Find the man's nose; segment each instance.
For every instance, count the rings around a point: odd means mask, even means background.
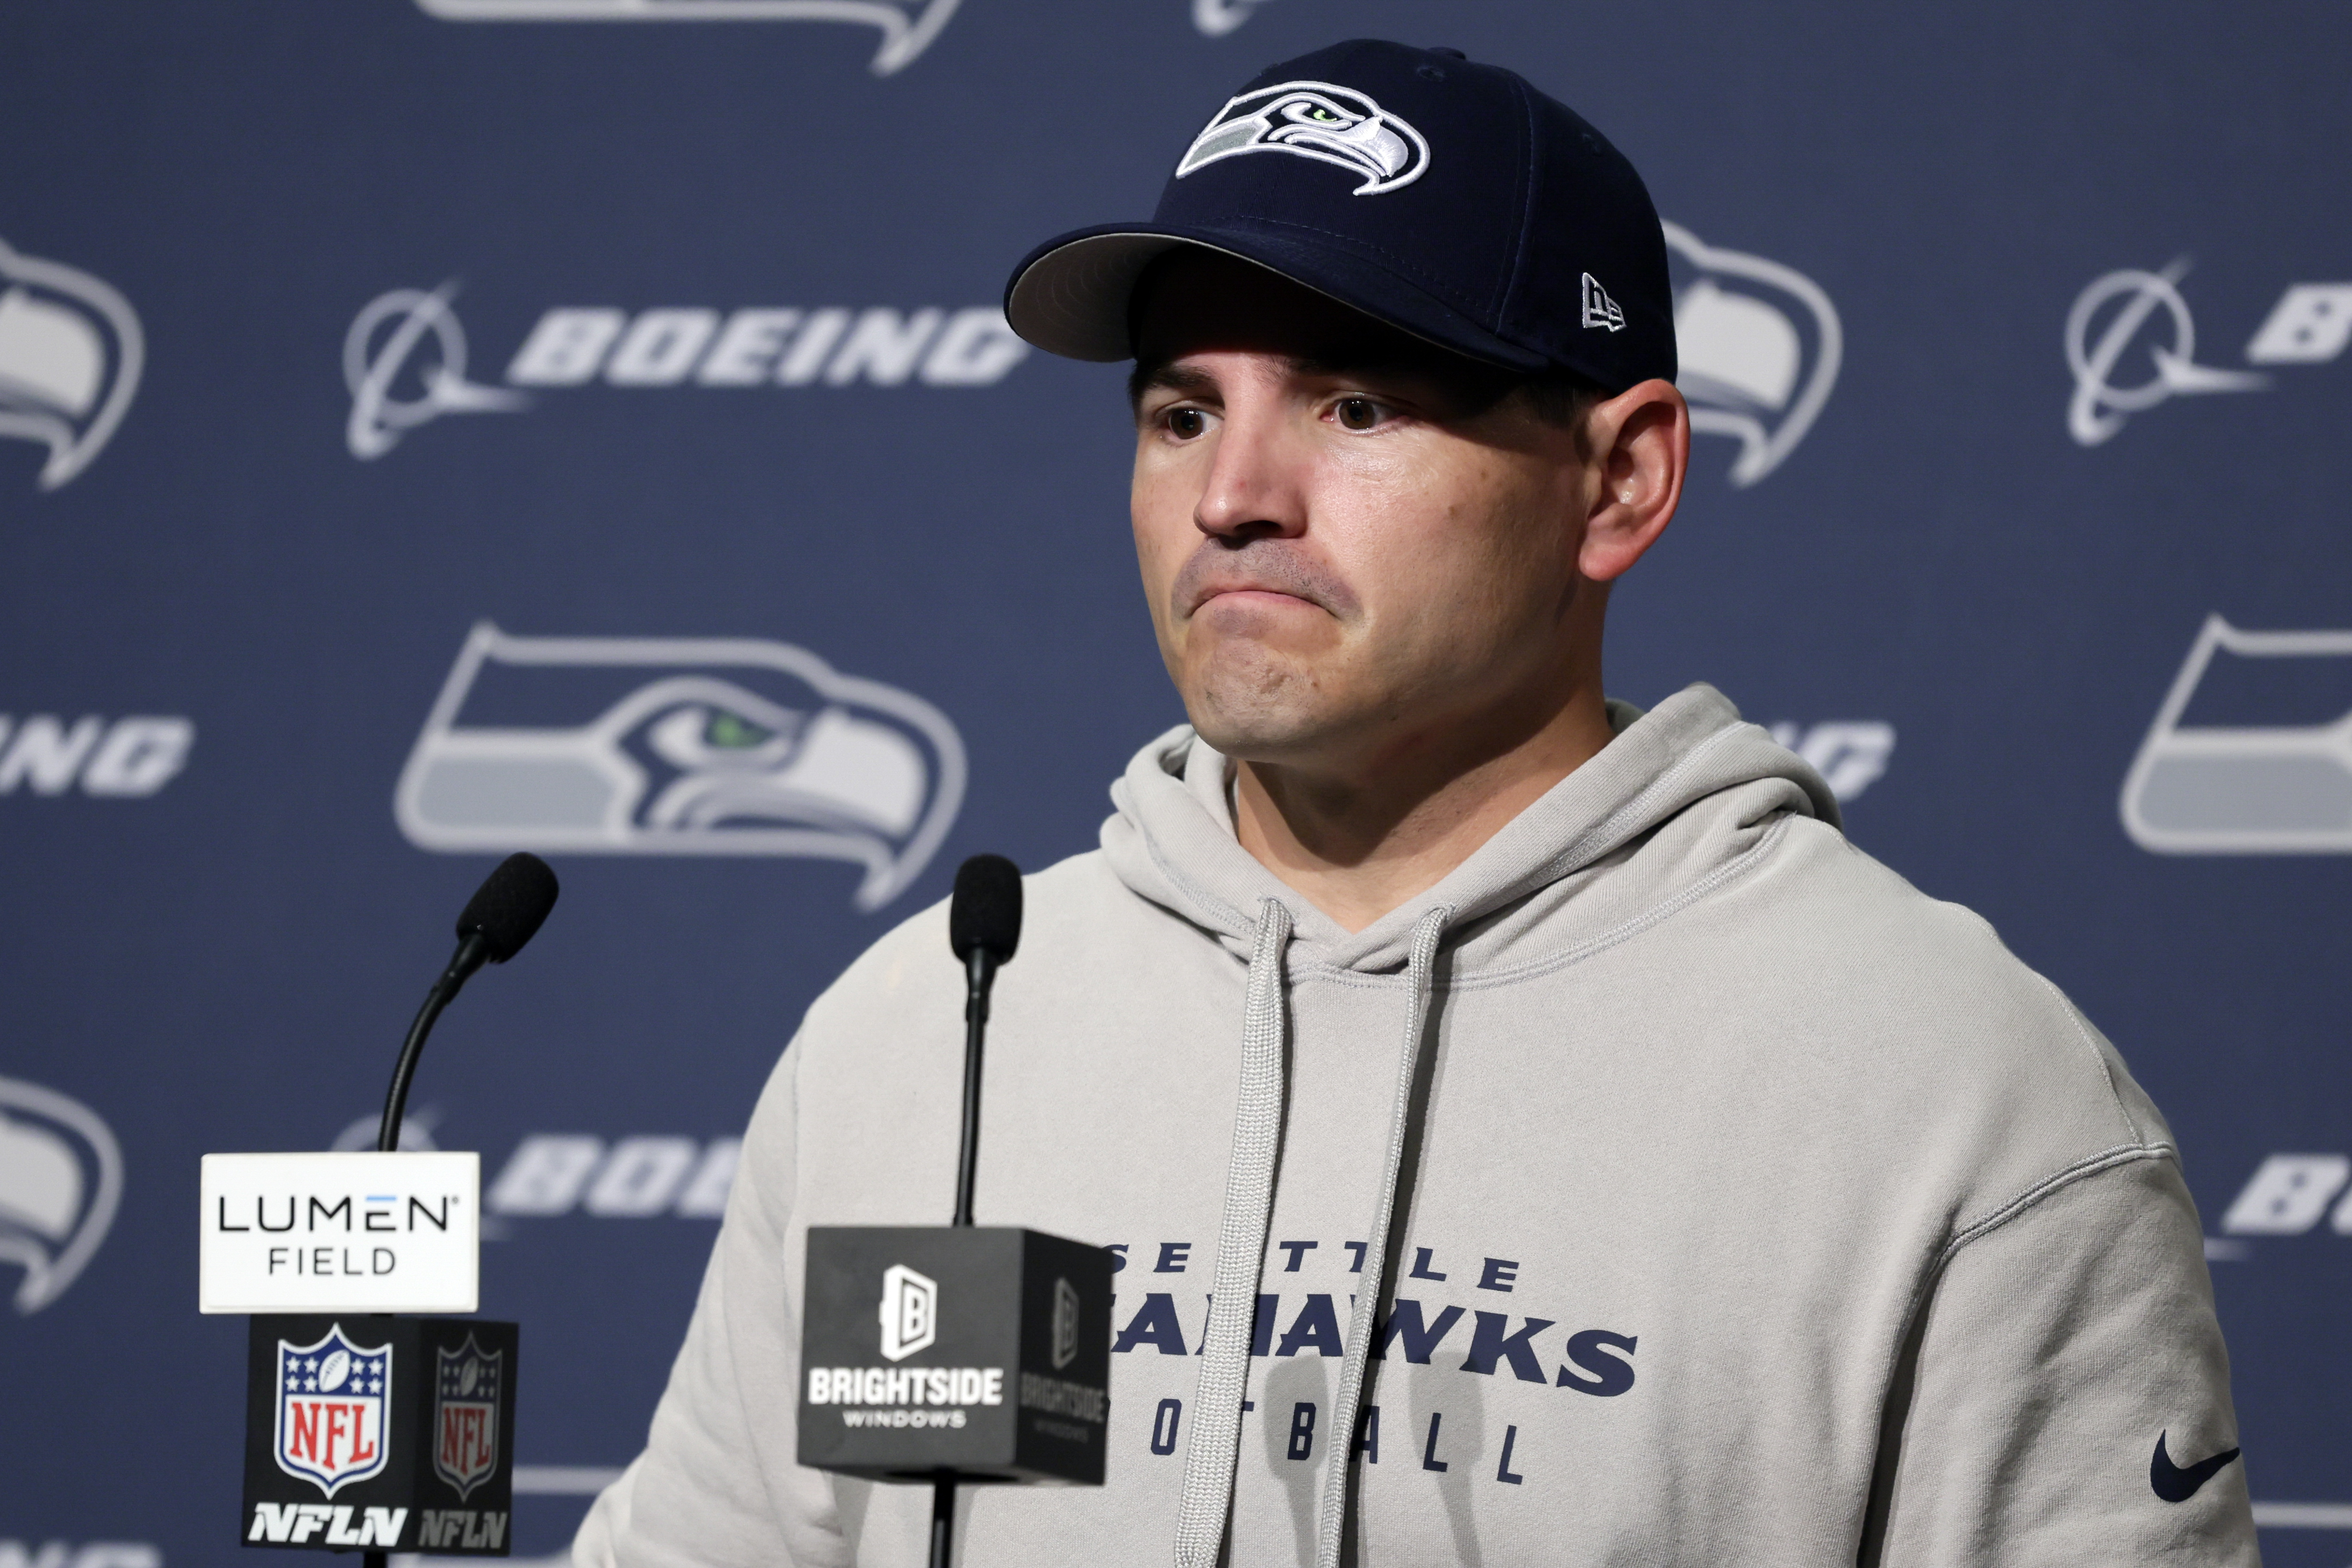
[[[1215,437],[1215,447],[1194,512],[1194,523],[1205,535],[1237,540],[1254,537],[1290,537],[1305,531],[1307,515],[1304,480],[1309,455],[1280,406],[1261,405],[1254,397],[1227,406]]]

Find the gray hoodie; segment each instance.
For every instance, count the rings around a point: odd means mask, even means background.
[[[971,1565],[1214,1564],[1228,1528],[1233,1563],[2050,1564],[2257,1562],[2238,1441],[2196,1217],[2165,1122],[2102,1037],[1970,912],[1927,899],[1845,841],[1822,781],[1702,685],[1643,713],[1612,703],[1616,738],[1428,891],[1358,934],[1339,929],[1237,845],[1225,760],[1181,728],[1146,746],[1116,786],[1100,847],[1029,879],[1022,949],[998,982],[987,1068],[977,1216],[1113,1247],[1118,1253],[1108,1481],[1101,1489],[967,1489],[958,1552]],[[963,982],[935,907],[885,937],[814,1005],[761,1100],[695,1316],[642,1455],[593,1508],[573,1549],[587,1568],[923,1563],[929,1489],[842,1480],[793,1463],[803,1238],[808,1225],[944,1223],[954,1190]]]

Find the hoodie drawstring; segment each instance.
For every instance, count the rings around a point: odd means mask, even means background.
[[[1346,1526],[1348,1489],[1352,1479],[1356,1426],[1379,1307],[1390,1237],[1408,1137],[1413,1088],[1417,1079],[1433,987],[1432,978],[1436,951],[1454,910],[1443,905],[1424,912],[1413,929],[1407,973],[1409,999],[1390,1122],[1384,1173],[1350,1319],[1330,1426],[1318,1532],[1317,1568],[1339,1568]]]
[[[1285,1099],[1285,953],[1293,928],[1288,910],[1276,899],[1263,900],[1247,982],[1240,1090],[1213,1279],[1213,1291],[1182,1481],[1175,1553],[1178,1568],[1213,1568],[1219,1556],[1229,1514],[1261,1269],[1270,1217]]]
[[[1182,1481],[1175,1552],[1178,1568],[1215,1568],[1227,1530],[1263,1264],[1272,1209],[1285,1103],[1285,959],[1293,922],[1284,904],[1263,900],[1247,984],[1240,1092],[1215,1267],[1213,1290]],[[1454,910],[1442,905],[1424,913],[1413,927],[1407,972],[1407,1009],[1388,1135],[1384,1172],[1352,1311],[1333,1413],[1318,1533],[1317,1568],[1339,1568],[1352,1469],[1353,1436],[1375,1325],[1430,1005],[1435,952]]]

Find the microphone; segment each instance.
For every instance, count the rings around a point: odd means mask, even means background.
[[[942,1568],[950,1562],[956,1489],[961,1481],[1102,1483],[1105,1463],[1113,1259],[1106,1249],[1024,1228],[972,1223],[985,1038],[995,974],[1019,949],[1024,894],[1018,868],[1003,856],[982,854],[959,868],[949,913],[950,945],[966,971],[966,1042],[954,1217],[949,1226],[810,1226],[807,1237],[797,1458],[803,1465],[870,1479],[930,1484],[934,1491],[929,1562]]]
[[[535,935],[558,899],[558,880],[545,862],[525,852],[508,857],[479,887],[457,921],[457,948],[408,1030],[392,1077],[374,1152],[205,1156],[205,1224],[201,1248],[205,1310],[249,1312],[242,1537],[247,1546],[362,1551],[362,1568],[386,1568],[393,1551],[479,1556],[509,1555],[520,1326],[466,1316],[394,1316],[399,1310],[472,1313],[478,1300],[478,1155],[469,1152],[397,1152],[406,1098],[422,1049],[439,1016],[483,964],[510,961]]]
[[[528,852],[518,852],[500,863],[481,885],[458,917],[456,929],[459,944],[446,969],[432,987],[404,1043],[389,1087],[376,1147],[382,1152],[396,1152],[411,1079],[425,1044],[440,1014],[483,963],[509,962],[534,936],[554,906],[560,889],[557,877],[544,860]],[[1016,881],[1014,922],[1018,921]]]
[[[957,1193],[952,1226],[971,1227],[978,1146],[985,1026],[996,970],[1016,952],[1024,908],[1019,869],[1006,857],[982,853],[965,860],[957,872],[950,909],[950,948],[966,967],[968,992],[965,1011],[967,1028]],[[934,1484],[929,1568],[950,1568],[957,1479],[953,1471],[943,1471]]]
[[[971,1226],[978,1145],[983,1046],[990,997],[997,968],[1011,959],[1017,949],[1023,913],[1023,890],[1018,869],[1006,857],[983,853],[968,858],[959,868],[950,902],[950,931],[951,950],[966,966],[968,987],[966,1008],[967,1032],[959,1173],[953,1226]]]
[[[991,970],[1011,959],[1017,949],[1023,915],[1023,889],[1018,868],[1009,858],[992,853],[971,856],[960,868],[955,880],[950,912],[950,946],[958,958],[971,965],[976,956],[985,956]]]
[[[461,941],[479,935],[488,960],[503,963],[517,954],[534,936],[556,902],[560,889],[552,869],[537,856],[526,852],[511,855],[492,872],[461,912],[455,929]]]

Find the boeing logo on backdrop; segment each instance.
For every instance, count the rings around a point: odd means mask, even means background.
[[[403,771],[395,792],[395,820],[413,844],[436,851],[776,856],[843,859],[865,868],[855,905],[869,912],[890,901],[919,874],[947,833],[962,799],[967,761],[958,731],[935,707],[897,688],[836,672],[818,656],[783,643],[754,639],[510,637],[486,621],[469,634]]]
[[[610,1141],[587,1133],[537,1133],[523,1135],[484,1191],[485,1237],[502,1240],[514,1234],[503,1220],[559,1218],[579,1212],[598,1219],[643,1219],[664,1215],[690,1220],[722,1218],[741,1155],[741,1138],[727,1135],[708,1140],[675,1134],[632,1134]],[[345,1151],[373,1148],[380,1117],[373,1112],[350,1123],[331,1147]],[[403,1126],[402,1151],[430,1151],[437,1146],[429,1132],[419,1131],[419,1121],[437,1122],[438,1111],[431,1107],[411,1112]]]
[[[2153,408],[2177,395],[2263,390],[2272,384],[2268,373],[2221,368],[2197,363],[2195,323],[2179,285],[2189,268],[2183,258],[2158,272],[2127,268],[2102,275],[2083,290],[2069,311],[2063,343],[2074,384],[2067,412],[2067,429],[2078,445],[2102,445],[2120,431],[2131,415]],[[2352,283],[2296,283],[2289,285],[2248,343],[2243,355],[2251,365],[2324,363],[2340,356],[2352,338]],[[2138,363],[2130,351],[2145,346],[2146,376],[2118,384]]]
[[[478,22],[711,21],[815,21],[867,25],[879,29],[882,38],[870,68],[877,75],[893,74],[924,52],[954,14],[961,0],[417,0],[424,12],[445,20]]]
[[[1677,223],[1662,224],[1676,278],[1675,317],[1679,362],[1677,383],[1690,405],[1693,431],[1730,437],[1740,445],[1727,477],[1738,489],[1752,485],[1776,469],[1805,437],[1831,395],[1843,358],[1843,330],[1838,314],[1825,291],[1805,276],[1777,261],[1708,246]]]
[[[56,489],[80,474],[105,447],[127,412],[143,368],[143,335],[137,315],[121,294],[105,281],[71,267],[26,256],[0,240],[0,436],[45,444],[49,453],[37,480],[42,489]]]
[[[431,292],[400,289],[382,294],[363,308],[347,331],[342,357],[343,375],[352,401],[346,429],[347,447],[354,457],[367,461],[390,452],[407,430],[446,414],[519,410],[529,405],[529,395],[477,384],[467,378],[468,351],[463,329],[449,307],[457,285],[452,281]],[[417,391],[404,396],[395,389],[413,364]],[[431,352],[419,355],[429,336]]]
[[[0,1262],[16,1263],[25,1270],[13,1301],[17,1313],[27,1316],[51,1304],[73,1283],[102,1243],[119,1207],[124,1178],[121,1148],[104,1121],[79,1102],[38,1085],[0,1077]]]
[[[2242,854],[2352,853],[2352,630],[2242,632],[2217,615],[2206,619],[2126,773],[2119,805],[2124,827],[2137,844],[2158,853]]]
[[[2077,297],[2066,321],[2064,348],[2075,385],[2068,407],[2068,433],[2082,446],[2098,445],[2119,432],[2130,414],[2150,408],[2176,395],[2255,390],[2268,384],[2265,374],[2217,369],[2195,363],[2195,326],[2177,285],[2189,268],[2184,258],[2159,272],[2121,268],[2098,278]],[[2152,374],[2145,382],[2118,388],[2113,379],[2125,354],[2160,310],[2171,341],[2148,345]],[[2116,302],[2095,342],[2090,337],[2091,327],[2109,302]]]
[[[53,1539],[38,1542],[0,1537],[0,1568],[163,1568],[165,1560],[160,1547],[149,1542],[92,1541],[78,1546],[68,1541]]]
[[[0,796],[11,795],[22,788],[37,796],[58,796],[79,785],[84,795],[102,798],[138,798],[155,795],[184,768],[196,732],[192,720],[178,716],[134,715],[109,721],[98,715],[84,715],[69,723],[58,714],[30,713],[20,719],[0,712]]]
[[[2326,1217],[2333,1233],[2352,1237],[2352,1195],[2338,1199],[2352,1178],[2352,1158],[2339,1152],[2271,1153],[2256,1170],[2222,1216],[2221,1228],[2227,1237],[2299,1236],[2314,1231]],[[2209,1242],[2208,1252],[2228,1260],[2242,1260],[2247,1254],[2226,1244],[2218,1248]]]
[[[559,307],[546,310],[507,365],[504,387],[470,380],[467,340],[452,307],[455,281],[430,291],[401,288],[381,294],[362,307],[345,333],[341,368],[352,400],[345,437],[352,457],[369,461],[392,450],[408,431],[448,414],[515,412],[531,405],[532,389],[572,388],[595,382],[622,388],[902,385],[911,380],[931,387],[982,387],[1000,381],[1029,352],[995,308],[744,308],[727,312],[698,307],[658,307],[635,312],[604,307]]]
[[[634,1134],[612,1142],[585,1133],[531,1133],[522,1138],[484,1193],[484,1210],[489,1215],[509,1219],[558,1218],[580,1211],[599,1219],[640,1219],[667,1215],[688,1219],[721,1218],[741,1155],[741,1139],[723,1136],[704,1143],[692,1136]]]
[[[1895,727],[1882,721],[1832,721],[1804,726],[1786,721],[1769,726],[1773,742],[1795,752],[1820,773],[1841,804],[1851,803],[1884,774],[1896,742]]]

